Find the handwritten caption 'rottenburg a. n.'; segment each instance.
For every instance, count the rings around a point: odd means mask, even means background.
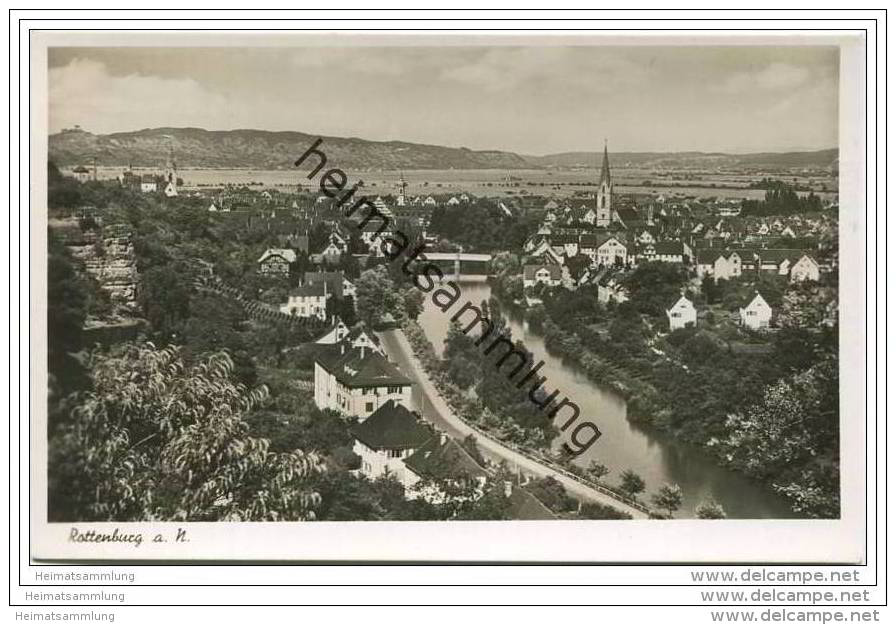
[[[186,530],[182,528],[177,528],[176,533],[168,532],[160,532],[152,534],[150,540],[144,541],[147,536],[141,532],[134,532],[128,533],[116,528],[110,532],[105,532],[93,530],[82,530],[72,526],[69,533],[69,542],[78,543],[112,543],[129,544],[138,548],[146,542],[153,544],[182,543],[189,542]]]

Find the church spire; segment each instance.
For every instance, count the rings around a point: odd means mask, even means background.
[[[405,190],[408,186],[403,176],[403,172],[400,172],[400,177],[398,185],[397,185],[399,190],[397,202],[398,206],[405,206]]]
[[[605,143],[600,177],[599,181],[599,185],[605,182],[609,185],[610,183],[610,169],[609,164],[607,146],[607,142],[605,138]]]
[[[594,225],[601,227],[606,227],[610,226],[613,220],[612,197],[612,186],[606,140],[605,141],[603,159],[596,197],[596,214]]]

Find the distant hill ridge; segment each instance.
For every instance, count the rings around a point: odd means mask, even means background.
[[[296,158],[319,136],[295,131],[270,131],[246,129],[222,131],[212,131],[199,128],[154,128],[135,131],[98,135],[79,129],[68,129],[49,136],[49,155],[59,166],[66,167],[89,163],[95,158],[99,166],[122,166],[130,163],[136,167],[164,166],[170,149],[174,152],[179,168],[291,169]],[[323,148],[331,164],[349,170],[378,169],[516,169],[562,167],[594,167],[599,162],[600,152],[573,152],[540,156],[525,156],[501,150],[476,150],[398,141],[372,141],[358,138],[324,137]],[[812,152],[769,153],[740,155],[693,152],[671,153],[610,153],[612,165],[679,165],[686,163],[716,166],[741,164],[786,167],[828,167],[836,162],[838,150],[833,149]]]
[[[738,165],[780,167],[830,167],[838,161],[838,148],[815,151],[772,152],[738,154],[732,154],[717,152],[700,152],[692,151],[668,153],[656,152],[634,152],[610,153],[611,166],[649,165],[654,166],[702,166],[710,167]],[[526,160],[536,166],[569,168],[580,167],[596,167],[602,157],[602,152],[567,152],[542,156],[524,156]]]

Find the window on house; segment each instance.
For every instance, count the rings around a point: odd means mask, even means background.
[[[402,454],[402,450],[396,449],[392,449],[394,450],[390,450],[390,457],[395,458],[401,458]]]
[[[374,403],[372,402],[367,402],[365,405],[365,411],[368,412],[372,412],[374,409]]]

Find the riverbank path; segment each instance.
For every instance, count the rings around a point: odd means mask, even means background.
[[[579,500],[600,503],[630,514],[635,519],[645,519],[649,517],[643,511],[627,504],[607,494],[594,489],[545,464],[524,455],[479,432],[456,415],[438,391],[414,353],[408,340],[401,330],[391,330],[378,333],[382,344],[390,360],[398,365],[405,375],[415,382],[412,397],[415,407],[421,415],[446,433],[460,440],[473,434],[482,453],[490,459],[498,462],[505,461],[511,466],[527,474],[539,477],[551,477],[560,482],[570,494]]]

